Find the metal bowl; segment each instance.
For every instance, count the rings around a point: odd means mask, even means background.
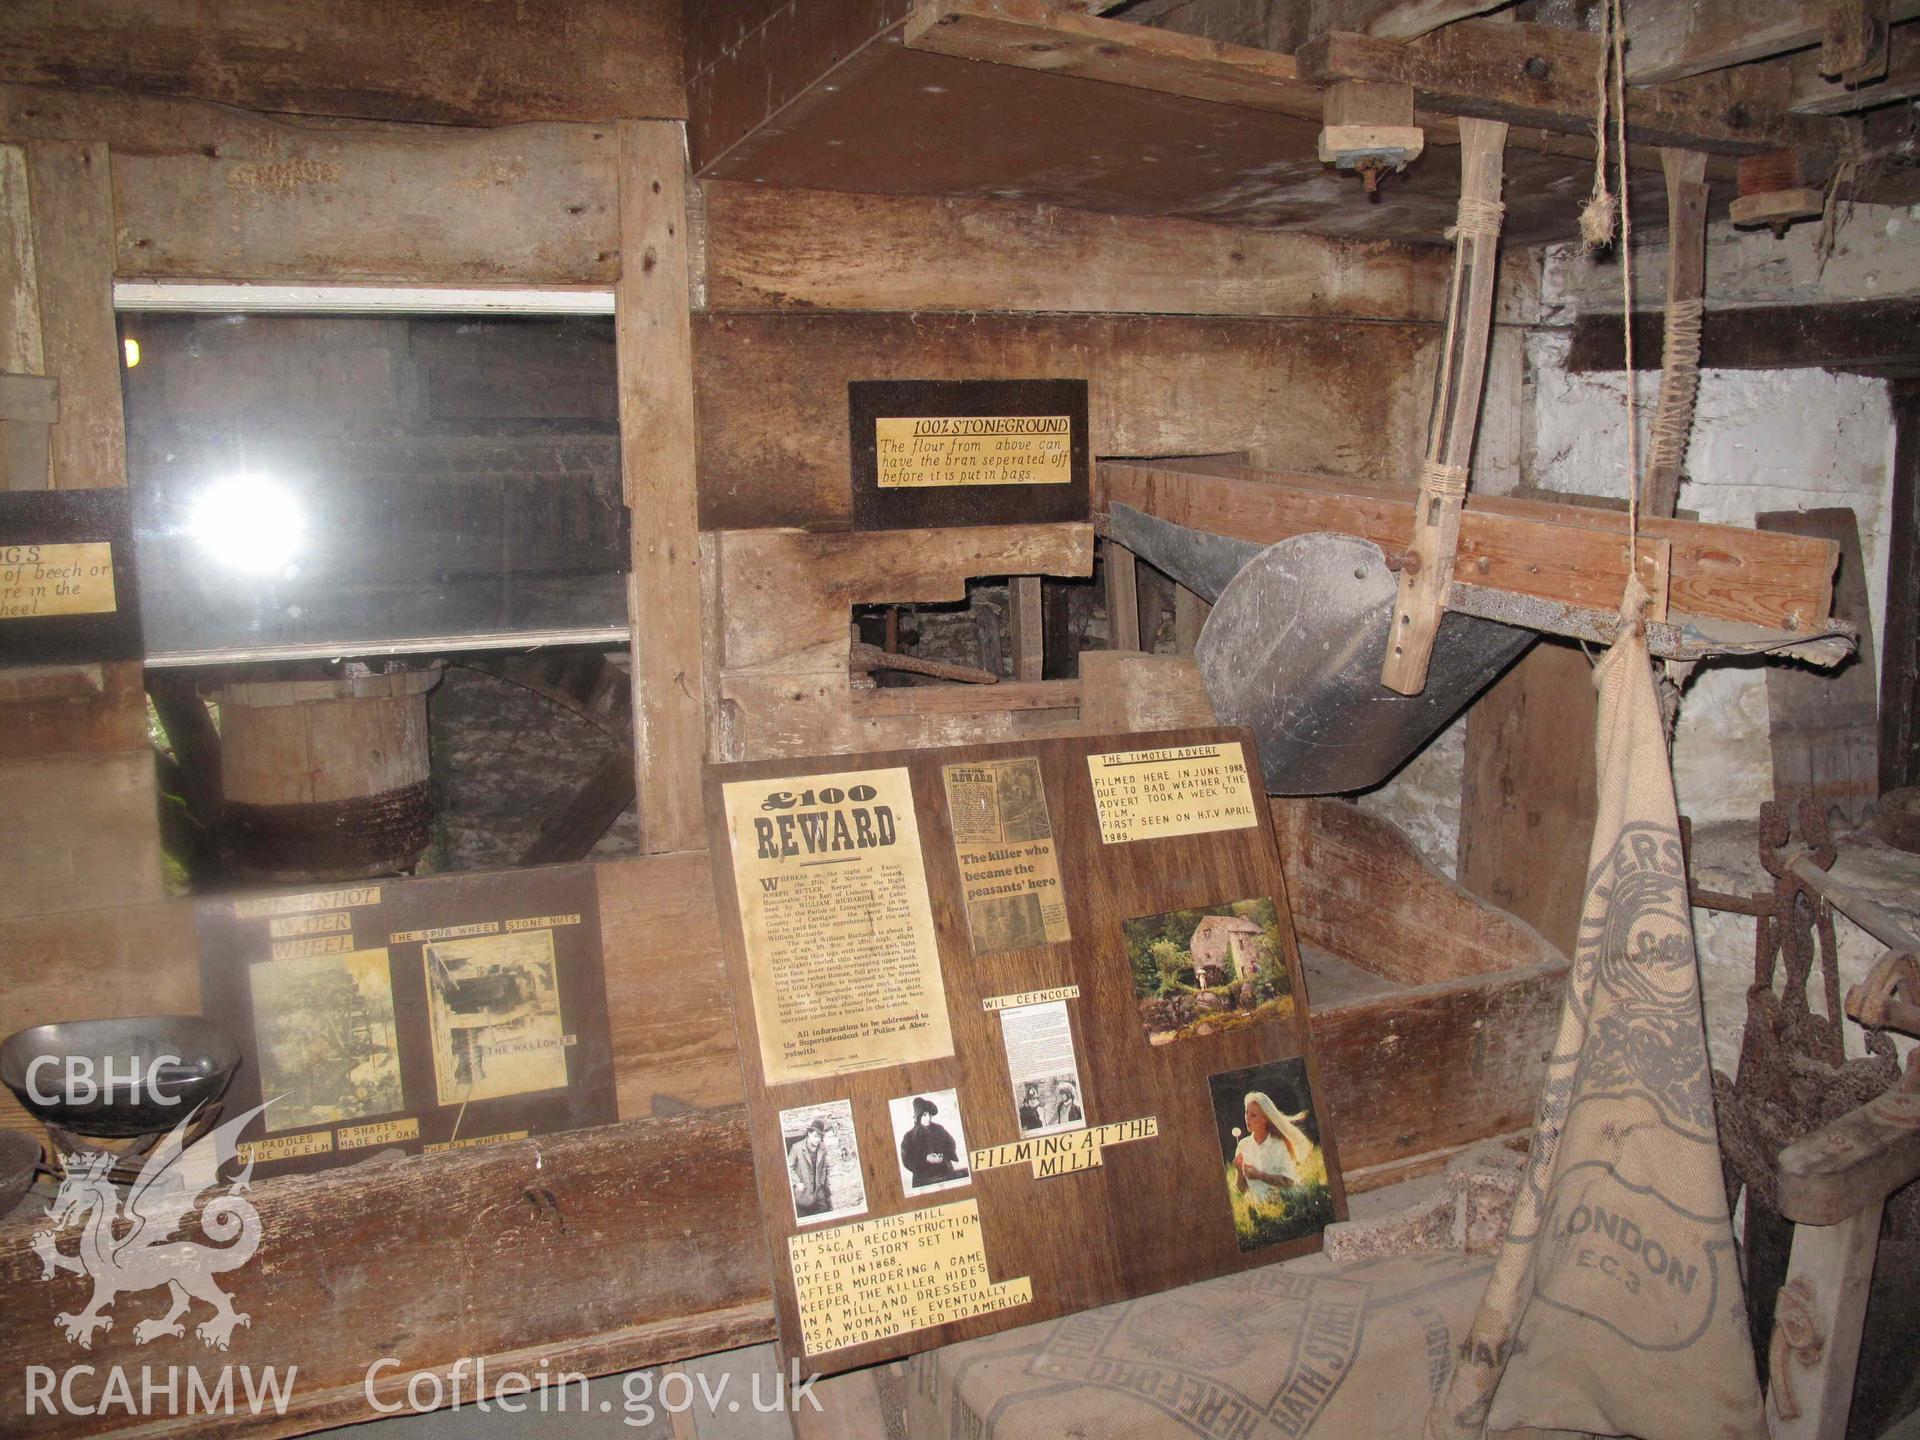
[[[29,1113],[43,1123],[92,1139],[124,1139],[169,1130],[203,1104],[221,1096],[242,1058],[233,1039],[223,1027],[202,1017],[174,1015],[75,1021],[41,1025],[15,1033],[0,1044],[0,1078]],[[58,1062],[41,1066],[30,1088],[29,1067],[43,1055]],[[29,1089],[57,1097],[51,1104],[35,1099]],[[136,1069],[142,1080],[136,1087],[128,1077]]]

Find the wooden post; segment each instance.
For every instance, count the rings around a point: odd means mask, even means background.
[[[1852,1395],[1884,1204],[1877,1198],[1861,1210],[1831,1226],[1795,1225],[1787,1277],[1775,1301],[1775,1329],[1771,1344],[1766,1416],[1771,1440],[1844,1440]]]
[[[1665,148],[1661,152],[1669,203],[1668,259],[1662,384],[1646,469],[1641,479],[1640,508],[1644,514],[1671,517],[1675,509],[1697,390],[1700,324],[1704,293],[1705,238],[1708,188],[1705,182],[1705,154]]]
[[[1462,180],[1446,338],[1430,421],[1428,443],[1411,546],[1402,560],[1392,628],[1381,683],[1404,695],[1424,691],[1435,636],[1451,584],[1467,477],[1477,425],[1489,342],[1496,269],[1506,123],[1462,118],[1460,125]]]
[[[1920,380],[1895,381],[1890,387],[1895,430],[1894,465],[1885,621],[1880,699],[1879,781],[1881,793],[1920,784]]]
[[[615,292],[622,466],[625,492],[633,516],[629,614],[632,631],[634,744],[642,852],[701,849],[705,841],[700,779],[703,754],[703,690],[695,440],[687,260],[684,155],[681,126],[674,122],[620,122],[621,275]]]
[[[1192,654],[1212,606],[1195,592],[1182,585],[1175,585],[1174,628],[1175,651],[1180,654]]]
[[[1109,622],[1109,649],[1139,651],[1141,647],[1137,582],[1137,560],[1134,552],[1112,540],[1103,541],[1104,583]]]
[[[120,347],[112,301],[115,254],[114,219],[107,146],[98,142],[34,141],[27,148],[33,255],[45,373],[59,381],[60,419],[50,433],[50,480],[54,489],[124,487],[126,483]]]
[[[1044,649],[1041,576],[1011,576],[1009,583],[1011,640],[1015,681],[1038,681],[1043,678]]]

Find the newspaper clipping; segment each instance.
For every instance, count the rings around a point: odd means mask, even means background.
[[[732,782],[723,791],[765,1083],[770,1086],[949,1056],[953,1048],[912,793],[906,768]]]
[[[1082,1093],[1068,1010],[1065,1000],[999,1011],[1021,1135],[1025,1137],[1077,1128],[1085,1124]]]
[[[984,954],[1037,947],[1071,939],[1060,876],[1039,762],[1034,756],[945,766],[944,778],[973,951]]]

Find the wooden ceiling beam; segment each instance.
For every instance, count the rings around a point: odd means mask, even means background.
[[[1818,368],[1886,375],[1920,375],[1920,298],[1893,298],[1808,305],[1759,305],[1707,312],[1703,322],[1700,364],[1703,369],[1763,369]],[[1618,313],[1589,313],[1574,323],[1566,366],[1569,373],[1616,372],[1623,368],[1622,327]],[[1662,314],[1657,311],[1636,311],[1634,318],[1635,367],[1639,369],[1660,369]]]
[[[1447,25],[1503,8],[1513,0],[1400,0],[1376,16],[1362,28],[1368,36],[1396,39],[1413,39]]]
[[[1464,21],[1407,43],[1348,33],[1331,33],[1311,42],[1295,57],[1303,80],[1328,84],[1344,79],[1411,85],[1422,107],[1573,134],[1591,134],[1598,102],[1595,75],[1601,41],[1597,35],[1536,24]],[[1750,101],[1750,89],[1736,77],[1721,77],[1716,84],[1697,83],[1682,89],[1637,86],[1627,95],[1628,131],[1631,141],[1731,156],[1798,147],[1815,163],[1844,149],[1850,133],[1845,124],[1826,117],[1796,115]]]
[[[1513,127],[1510,146],[1556,154],[1591,154],[1597,36],[1545,26],[1465,20],[1410,43],[1344,33],[1323,36],[1292,56],[1062,10],[1047,0],[926,0],[906,20],[904,38],[909,48],[1320,121],[1324,87],[1345,79],[1412,85],[1432,143],[1457,143],[1456,116],[1506,120]],[[1845,145],[1845,121],[1788,114],[1750,99],[1752,84],[1730,76],[1678,90],[1636,89],[1629,100],[1630,135],[1643,142],[1732,156],[1796,146],[1808,151],[1810,168]]]
[[[1825,34],[1828,0],[1657,0],[1631,0],[1626,7],[1629,43],[1626,59],[1627,79],[1639,86],[1764,59],[1821,44]],[[1890,0],[1890,18],[1895,22],[1920,16],[1920,0]]]
[[[1788,78],[1787,108],[1798,113],[1831,115],[1848,113],[1905,100],[1920,94],[1920,23],[1895,26],[1889,36],[1888,66],[1883,78],[1851,87],[1821,75],[1819,50],[1802,51],[1779,63]]]

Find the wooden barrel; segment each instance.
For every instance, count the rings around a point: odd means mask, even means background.
[[[214,694],[221,713],[223,799],[220,843],[227,866],[238,877],[287,882],[362,878],[411,870],[428,844],[431,813],[426,695],[440,676],[437,668],[333,679],[237,683],[223,686]]]

